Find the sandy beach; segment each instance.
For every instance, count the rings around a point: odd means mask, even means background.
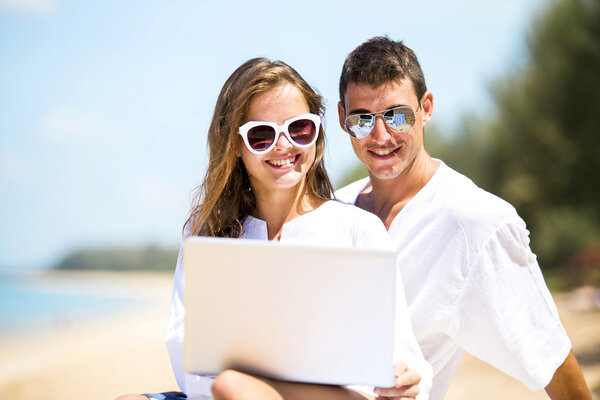
[[[143,305],[91,321],[65,323],[44,331],[9,336],[0,334],[0,397],[18,400],[38,400],[113,399],[120,394],[174,390],[176,386],[162,337],[167,320],[172,278],[169,274],[60,273],[56,273],[44,278],[44,284],[71,285],[92,290],[109,290],[115,293],[125,293],[141,298]],[[466,356],[446,398],[450,400],[481,399],[546,399],[544,392],[530,392],[518,382],[476,359]],[[588,384],[594,391],[594,399],[600,400],[600,310],[574,306],[573,297],[562,295],[557,297],[562,320],[573,342],[575,353],[582,365]]]
[[[593,305],[591,296],[597,293],[596,289],[588,288],[570,293],[555,295],[560,317],[573,345],[573,351],[581,366],[587,383],[592,392],[592,399],[600,400],[600,309]],[[471,356],[466,354],[445,398],[447,400],[459,400],[482,399],[491,400],[514,399],[549,399],[544,391],[531,392],[524,385],[487,364]]]
[[[0,397],[15,399],[112,399],[123,393],[163,391],[176,389],[176,384],[171,371],[169,359],[162,338],[167,321],[172,281],[171,274],[81,273],[64,272],[51,274],[43,280],[47,285],[83,287],[90,291],[110,291],[114,294],[125,294],[139,297],[141,305],[92,321],[73,321],[55,326],[50,330],[0,338]]]

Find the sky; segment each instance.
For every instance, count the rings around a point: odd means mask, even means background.
[[[299,72],[325,99],[326,165],[335,186],[356,163],[348,138],[337,123],[338,79],[344,59],[356,46],[373,36],[386,35],[413,48],[419,59],[435,103],[434,123],[443,134],[455,132],[465,112],[483,113],[491,107],[489,84],[520,64],[524,60],[526,36],[535,13],[551,0],[506,0],[502,2],[475,0],[429,0],[426,6],[416,1],[281,1],[35,0],[0,0],[0,269],[44,268],[54,265],[71,252],[83,248],[137,246],[151,243],[167,247],[177,247],[194,188],[201,182],[206,166],[206,134],[218,94],[227,77],[244,61],[259,56],[285,61]]]

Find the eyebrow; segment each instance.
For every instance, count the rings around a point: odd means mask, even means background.
[[[354,109],[347,113],[347,115],[362,114],[371,114],[376,112],[365,109],[362,109],[358,108],[360,109]],[[411,107],[409,105],[405,104],[396,104],[398,105],[393,105],[381,111],[383,112],[393,108],[405,106]]]

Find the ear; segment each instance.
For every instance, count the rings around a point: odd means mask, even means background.
[[[339,123],[342,129],[347,132],[345,125],[345,111],[343,106],[341,102],[338,102],[338,113]]]
[[[424,128],[431,120],[433,116],[433,94],[428,91],[424,95],[421,101],[422,115],[422,124]]]

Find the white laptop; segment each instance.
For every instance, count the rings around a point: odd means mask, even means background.
[[[347,249],[253,240],[193,237],[184,242],[185,289],[184,296],[185,310],[184,368],[192,374],[215,375],[223,369],[230,368],[282,380],[328,384],[350,384],[388,387],[394,384],[393,372],[396,260],[394,251]]]

